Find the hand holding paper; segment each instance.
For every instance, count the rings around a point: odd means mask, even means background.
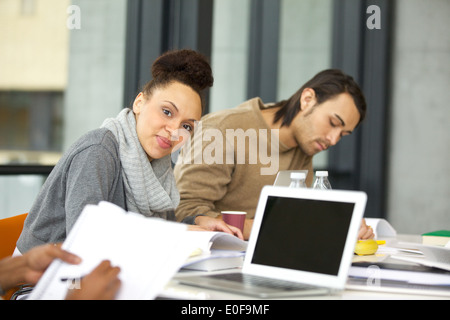
[[[194,248],[190,242],[183,241],[186,232],[186,225],[170,222],[156,218],[149,218],[133,213],[128,213],[118,207],[111,204],[102,202],[98,206],[90,205],[86,206],[67,238],[62,248],[81,257],[82,261],[79,265],[71,265],[58,260],[54,261],[47,270],[31,294],[29,299],[64,299],[69,288],[74,289],[83,283],[75,281],[90,273],[104,260],[110,261],[112,265],[120,267],[120,272],[118,276],[121,282],[121,287],[116,297],[118,299],[154,299],[166,284],[180,268]],[[60,279],[71,279],[74,281],[64,281]]]

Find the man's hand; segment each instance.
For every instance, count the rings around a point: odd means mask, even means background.
[[[79,289],[70,289],[66,297],[66,300],[110,300],[114,299],[121,285],[121,280],[117,277],[120,271],[120,267],[113,267],[109,261],[105,260],[100,263],[93,271],[81,280]]]
[[[80,258],[66,251],[61,249],[60,245],[46,244],[33,248],[21,256],[9,257],[0,261],[0,285],[5,290],[11,289],[21,284],[36,284],[52,261],[57,258],[71,264],[78,264],[82,261]]]
[[[23,279],[25,283],[36,284],[52,261],[55,259],[60,259],[65,262],[72,264],[78,264],[82,261],[79,257],[62,249],[61,248],[61,244],[56,245],[52,244],[48,244],[39,246],[32,249],[27,252],[21,257],[18,257],[23,259],[24,267]]]
[[[366,225],[365,219],[362,220],[362,221],[358,235],[358,239],[361,240],[373,239],[374,237],[374,233],[372,227]]]

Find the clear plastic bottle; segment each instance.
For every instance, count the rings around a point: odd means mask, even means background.
[[[305,184],[306,177],[305,173],[301,172],[293,172],[290,174],[291,182],[289,186],[291,188],[306,188],[306,182]]]
[[[316,171],[316,177],[315,181],[313,185],[313,189],[317,189],[330,190],[332,189],[331,185],[328,179],[328,171]]]

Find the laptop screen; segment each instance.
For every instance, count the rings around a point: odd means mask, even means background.
[[[256,243],[251,263],[270,266],[331,275],[338,275],[342,256],[355,204],[351,202],[342,202],[269,196],[267,200],[259,234]]]

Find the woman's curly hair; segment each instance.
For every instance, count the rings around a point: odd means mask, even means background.
[[[144,87],[143,92],[149,97],[154,89],[163,87],[175,81],[182,83],[190,87],[199,94],[203,102],[203,90],[212,86],[214,81],[210,65],[205,56],[193,50],[187,49],[169,51],[163,54],[155,60],[151,68],[152,78]]]

